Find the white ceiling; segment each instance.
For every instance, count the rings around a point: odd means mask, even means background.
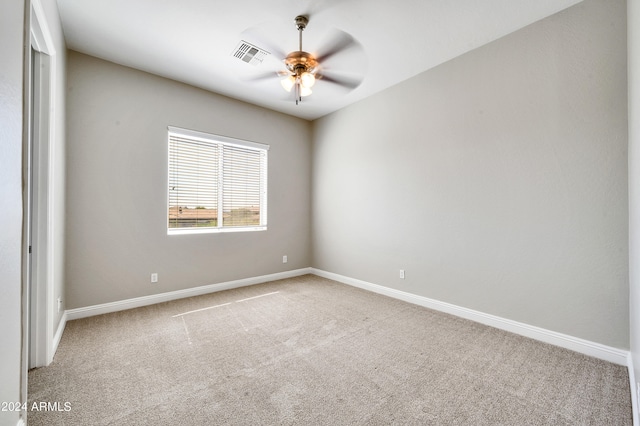
[[[330,113],[577,3],[581,0],[265,0],[57,0],[67,45],[70,49],[179,81],[214,92],[305,119],[314,119]],[[254,79],[282,68],[282,59],[276,52],[288,53],[297,49],[298,35],[293,20],[299,14],[308,14],[310,22],[303,34],[303,49],[311,53],[322,53],[338,30],[350,34],[357,42],[348,49],[331,57],[322,66],[338,76],[362,77],[362,84],[350,91],[320,79],[310,95],[297,107],[292,96],[283,90],[277,79]],[[259,66],[251,65],[231,56],[241,39],[273,52]]]

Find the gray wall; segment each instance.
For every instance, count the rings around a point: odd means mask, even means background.
[[[87,306],[142,296],[308,267],[310,263],[310,126],[308,122],[236,101],[179,83],[70,51],[68,55],[66,278],[67,309]],[[269,144],[269,182],[268,231],[256,232],[167,236],[167,125],[180,127]],[[150,284],[151,272],[159,273],[159,283]],[[282,255],[288,255],[288,264],[282,264]]]
[[[640,384],[640,25],[640,2],[636,0],[628,0],[628,38],[629,72],[628,77],[629,95],[629,180],[630,258],[630,332],[632,358],[636,382]]]
[[[23,64],[24,0],[9,1],[0,4],[0,94],[0,192],[3,208],[0,209],[0,221],[3,227],[0,233],[0,321],[2,333],[2,343],[0,347],[0,401],[21,401],[21,358],[22,354],[21,325],[22,320],[21,305],[22,190],[22,130],[23,108]],[[15,425],[19,418],[19,412],[0,412],[0,425]]]
[[[314,123],[312,191],[313,267],[620,348],[629,348],[627,185],[626,23],[624,0],[587,0],[582,3],[431,70]],[[398,269],[406,269],[406,280],[398,278]]]

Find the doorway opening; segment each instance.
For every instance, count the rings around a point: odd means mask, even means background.
[[[52,205],[53,183],[52,175],[53,105],[53,87],[55,64],[55,51],[53,41],[47,26],[44,12],[39,0],[33,0],[28,3],[25,19],[29,29],[29,42],[25,57],[25,91],[23,167],[23,213],[24,217],[23,246],[23,390],[23,397],[26,398],[26,377],[28,369],[47,365],[53,360],[53,329],[54,325],[52,227]]]

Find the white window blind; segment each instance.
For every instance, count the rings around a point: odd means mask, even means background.
[[[262,230],[266,229],[267,220],[267,154],[268,146],[194,131],[169,127],[168,208],[168,233],[181,233]]]

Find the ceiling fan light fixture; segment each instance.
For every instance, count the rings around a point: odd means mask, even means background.
[[[315,77],[312,73],[308,72],[303,72],[300,77],[300,81],[303,88],[307,88],[310,89],[315,83]]]
[[[300,87],[300,96],[303,97],[308,96],[312,94],[312,90],[309,88],[302,85]]]
[[[294,86],[296,82],[296,80],[294,76],[289,76],[281,80],[281,84],[284,89],[288,92],[290,92]]]

